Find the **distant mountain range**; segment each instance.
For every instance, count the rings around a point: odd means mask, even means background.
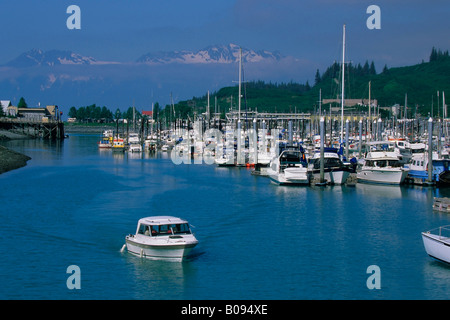
[[[188,64],[205,63],[231,63],[239,61],[240,47],[234,44],[227,45],[223,45],[209,46],[196,52],[188,51],[159,52],[146,54],[137,59],[138,63],[156,64],[175,63],[184,63]],[[269,61],[279,61],[284,57],[278,52],[271,52],[263,50],[256,51],[242,48],[242,61],[246,63]]]
[[[5,64],[7,65],[5,66],[21,68],[37,66],[51,66],[68,64],[73,65],[87,65],[102,64],[99,62],[95,59],[91,57],[86,57],[76,53],[69,51],[53,50],[47,51],[43,51],[39,49],[33,49],[29,51],[24,53],[23,53],[13,60]]]
[[[142,63],[152,65],[158,65],[175,63],[186,64],[190,64],[231,63],[239,61],[240,47],[234,44],[210,46],[195,52],[183,50],[184,51],[165,51],[151,52],[143,55],[136,60],[135,63]],[[33,49],[24,53],[6,64],[6,66],[20,68],[39,66],[74,65],[93,65],[120,64],[120,62],[104,61],[100,61],[92,57],[88,57],[69,51],[56,50],[44,51],[37,49]],[[270,61],[279,61],[284,57],[278,52],[271,52],[264,50],[255,51],[250,49],[242,48],[242,62],[247,63]]]
[[[33,49],[0,66],[0,99],[11,100],[13,104],[17,104],[21,97],[25,98],[29,106],[57,104],[62,110],[68,111],[71,106],[79,107],[93,104],[104,105],[112,109],[118,108],[125,109],[134,103],[140,109],[150,108],[152,103],[158,102],[162,105],[169,104],[171,95],[175,101],[216,90],[229,85],[238,80],[238,64],[240,47],[235,44],[209,46],[197,51],[150,52],[142,55],[134,61],[119,62],[115,61],[106,61],[70,51]],[[284,81],[298,80],[300,74],[314,74],[313,66],[291,56],[284,56],[280,53],[242,48],[242,61],[245,68],[245,80]]]

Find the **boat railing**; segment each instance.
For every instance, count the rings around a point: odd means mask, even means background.
[[[450,225],[444,225],[446,226],[441,226],[427,231],[427,233],[433,233],[438,235],[439,237],[439,239],[449,239],[450,237]]]

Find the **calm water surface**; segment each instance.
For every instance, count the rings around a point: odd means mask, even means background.
[[[97,135],[74,135],[59,144],[40,141],[11,141],[4,144],[33,158],[26,167],[0,175],[1,224],[0,299],[316,299],[450,299],[450,268],[426,256],[420,232],[450,223],[450,215],[431,211],[433,196],[449,196],[449,189],[381,186],[359,184],[353,187],[282,187],[271,184],[267,178],[254,176],[246,168],[219,168],[213,165],[174,165],[167,154],[132,154],[114,155],[108,150],[97,150]],[[138,218],[153,215],[175,215],[189,220],[199,241],[190,258],[182,263],[146,260],[121,251],[125,235],[135,232]],[[77,265],[81,271],[81,289],[68,290],[66,283],[69,275],[66,271],[69,265]],[[381,272],[381,289],[369,290],[366,284],[368,278],[367,267],[377,265]]]

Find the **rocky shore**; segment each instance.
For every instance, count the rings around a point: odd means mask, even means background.
[[[5,147],[0,145],[0,174],[9,171],[20,168],[26,166],[27,162],[31,159],[30,157],[15,151],[9,149]],[[17,134],[7,131],[0,131],[0,141],[15,139],[26,139],[29,137]]]

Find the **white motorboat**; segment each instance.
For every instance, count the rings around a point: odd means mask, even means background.
[[[190,251],[199,243],[191,231],[188,221],[172,216],[153,216],[139,219],[135,235],[130,234],[125,237],[126,247],[129,252],[142,257],[154,259],[164,259],[180,261],[187,256]]]
[[[324,178],[328,183],[333,184],[340,185],[344,184],[347,180],[352,170],[351,170],[349,166],[344,165],[344,164],[337,153],[337,148],[324,148]],[[316,180],[320,178],[320,151],[316,151],[311,159],[309,160],[308,169]]]
[[[357,174],[358,182],[388,184],[399,185],[403,183],[408,174],[409,170],[408,168],[403,167],[398,153],[394,151],[389,151],[388,147],[388,143],[384,144],[383,142],[376,142],[377,146],[381,146],[381,149],[371,149],[368,153],[364,160],[364,163],[361,169]]]
[[[426,232],[422,232],[422,237],[424,245],[426,251],[429,256],[438,260],[448,263],[450,263],[450,225],[442,226],[438,228],[433,229]]]
[[[140,138],[138,133],[130,133],[128,137],[128,150],[131,152],[142,152],[142,146],[140,142]]]
[[[273,183],[280,185],[308,185],[310,181],[304,153],[297,149],[287,149],[282,151],[279,156],[272,159],[270,166],[267,170],[267,174]]]
[[[234,151],[233,150],[233,154],[227,153],[223,153],[222,155],[215,158],[214,161],[217,165],[222,167],[227,166],[235,166],[236,164],[234,155]]]

